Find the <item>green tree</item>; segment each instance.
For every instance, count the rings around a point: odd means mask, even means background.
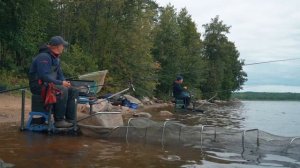
[[[178,24],[180,28],[182,40],[181,39],[181,44],[184,50],[184,51],[179,60],[180,64],[180,68],[183,74],[185,83],[193,93],[195,95],[201,96],[200,95],[200,83],[203,82],[203,70],[204,64],[202,54],[202,49],[203,47],[202,42],[200,38],[201,34],[197,31],[197,27],[195,23],[192,19],[191,15],[189,15],[187,11],[184,7],[178,15]]]
[[[72,77],[84,74],[89,72],[93,72],[98,70],[98,67],[96,62],[92,59],[91,60],[92,56],[85,52],[78,44],[75,44],[71,46],[70,50],[61,56],[62,62],[61,61],[63,71],[64,71],[65,76]]]
[[[158,96],[168,95],[170,91],[172,82],[178,74],[182,74],[180,58],[184,55],[184,49],[182,45],[182,40],[181,31],[177,21],[177,15],[175,10],[173,6],[169,5],[162,9],[161,10],[161,14],[159,17],[159,21],[155,29],[155,40],[153,50],[152,52],[156,61],[160,63],[161,68],[159,72],[159,83],[156,89]]]
[[[155,8],[147,3],[146,1],[138,0],[125,0],[122,5],[120,3],[110,15],[112,15],[110,23],[114,25],[112,29],[105,29],[112,36],[111,38],[105,37],[106,41],[111,40],[108,44],[110,49],[104,48],[104,54],[101,61],[104,67],[112,72],[112,77],[115,82],[122,81],[133,81],[137,89],[136,95],[140,96],[145,95],[152,95],[156,84],[155,75],[155,63],[151,54],[151,50],[153,43],[151,35],[154,24],[154,18],[156,14]],[[143,80],[144,76],[154,78],[154,80],[148,81]]]
[[[224,60],[225,64],[224,75],[223,77],[221,91],[222,89],[222,94],[219,95],[220,98],[226,100],[230,99],[231,95],[233,91],[239,90],[243,87],[242,86],[247,79],[246,80],[247,75],[243,70],[244,61],[243,60],[239,60],[239,53],[236,48],[233,42],[228,42],[227,43],[226,42],[222,48],[223,54],[224,56],[225,54]]]
[[[161,10],[161,14],[159,18],[159,22],[156,28],[155,33],[155,42],[153,50],[153,54],[156,60],[160,63],[161,67],[159,74],[159,84],[157,88],[157,94],[161,96],[168,95],[172,88],[172,83],[177,75],[182,75],[184,78],[185,84],[189,86],[189,88],[195,92],[200,92],[199,86],[202,78],[201,72],[202,72],[203,65],[201,53],[202,46],[202,42],[200,38],[200,33],[197,32],[196,24],[192,20],[186,9],[183,9],[177,14],[173,6],[169,5]]]
[[[0,38],[0,60],[1,68],[20,73],[27,73],[29,65],[31,61],[32,56],[37,52],[38,47],[47,37],[46,31],[48,22],[49,14],[52,6],[48,0],[43,0],[39,1],[33,0],[24,1],[20,0],[12,1],[4,1],[0,0],[0,13],[1,19],[0,23],[1,27]]]
[[[26,1],[20,0],[0,0],[0,24],[1,28],[0,35],[0,72],[0,78],[6,78],[10,74],[15,77],[11,79],[24,78],[28,71],[32,58],[36,55],[39,45],[48,41],[51,36],[62,35],[72,46],[66,49],[62,57],[62,63],[66,76],[73,76],[96,70],[109,69],[107,82],[121,84],[107,91],[112,92],[125,88],[130,80],[135,84],[138,96],[147,95],[169,96],[174,78],[178,75],[184,76],[186,85],[198,93],[203,92],[206,98],[211,97],[212,93],[221,90],[231,90],[217,95],[219,98],[226,99],[230,97],[232,90],[239,90],[246,80],[246,73],[242,71],[243,61],[239,60],[239,53],[234,44],[227,39],[226,35],[230,27],[226,25],[217,17],[213,19],[211,23],[205,25],[204,41],[201,40],[195,24],[186,9],[182,9],[178,14],[173,6],[159,7],[154,0],[94,0],[90,1],[74,0],[70,1],[60,0],[30,0]]]
[[[226,35],[229,33],[230,27],[224,24],[218,17],[213,18],[210,23],[204,25],[205,31],[203,45],[204,43],[204,56],[206,63],[205,74],[206,82],[202,83],[201,88],[204,94],[205,98],[209,98],[216,94],[217,94],[217,98],[224,99],[229,99],[233,91],[241,89],[241,87],[246,80],[246,73],[242,69],[243,61],[239,60],[239,53],[233,43],[229,41]]]
[[[135,0],[97,1],[99,0],[85,2],[80,0],[70,1],[61,1],[57,0],[52,2],[54,3],[57,11],[56,14],[60,16],[58,23],[59,32],[70,42],[78,44],[86,54],[91,55],[89,58],[97,63],[98,67],[102,69],[108,69],[110,73],[108,79],[113,83],[123,83],[119,87],[115,87],[113,91],[128,87],[123,84],[132,81],[136,84],[137,95],[151,95],[156,85],[156,80],[149,81],[141,80],[141,77],[147,76],[155,78],[155,63],[152,57],[150,50],[153,44],[152,34],[152,30],[154,26],[154,18],[157,14],[157,5],[153,1]]]

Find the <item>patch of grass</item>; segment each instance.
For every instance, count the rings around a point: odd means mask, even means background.
[[[27,75],[16,73],[17,72],[12,72],[4,70],[0,70],[0,90],[5,90],[18,88],[23,87],[27,87],[28,85],[28,80],[26,76]]]

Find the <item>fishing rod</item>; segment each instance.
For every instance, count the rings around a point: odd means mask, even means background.
[[[120,114],[120,112],[97,112],[92,114],[91,114],[87,116],[76,121],[77,123],[89,118],[90,118],[97,115],[106,114]]]
[[[0,91],[0,94],[3,93],[14,91],[24,89],[29,88],[29,86],[23,86],[25,87],[21,87],[12,89],[8,89]]]
[[[71,87],[71,88],[80,89],[87,89],[86,94],[89,94],[91,89],[94,88],[96,88],[100,86],[116,86],[113,84],[102,84],[100,85],[91,85],[93,86],[88,85],[72,86]],[[136,91],[134,87],[132,82],[129,82],[128,85],[129,87],[128,88],[114,94],[109,96],[110,97],[105,98],[108,99],[109,99],[113,97],[123,93],[129,90],[130,90],[131,87],[134,92]]]
[[[276,62],[280,62],[294,60],[299,60],[300,58],[290,58],[288,59],[274,60],[268,61],[258,62],[246,64],[243,65],[246,66],[253,65],[262,64],[271,63]]]
[[[277,62],[281,62],[295,60],[299,60],[300,58],[289,58],[287,59],[271,60],[270,61],[256,62],[242,65],[245,66],[255,65],[262,64]],[[195,73],[193,74],[198,74],[202,72],[194,72],[188,71],[184,72],[184,71],[182,72],[178,72],[173,74],[181,75]],[[160,77],[166,77],[171,75],[157,75]],[[147,79],[151,80],[149,79],[155,79],[155,77],[151,77],[153,78],[143,78],[147,80]]]
[[[79,89],[87,89],[87,94],[90,93],[90,89],[99,87],[103,86],[101,87],[106,86],[116,86],[115,84],[110,83],[108,84],[91,85],[84,85],[74,86],[70,86],[70,88]],[[29,86],[23,86],[25,87],[21,87],[10,89],[0,91],[0,95],[2,93],[5,93],[14,91],[18,90],[25,89],[29,88]],[[130,81],[129,80],[128,85],[130,85],[133,90],[135,91],[135,87],[134,89],[132,82]],[[77,78],[77,76],[73,77],[72,77],[65,79],[67,80],[71,80],[75,78]],[[86,80],[76,80],[79,81],[88,81]]]
[[[102,100],[98,101],[92,104],[100,104],[100,103],[105,101],[109,101],[110,98],[117,96],[130,90],[131,88],[135,93],[135,89],[132,83],[129,83],[129,87],[125,89],[113,94]],[[79,120],[76,121],[79,122],[86,119],[94,116],[100,114],[105,114],[102,112],[97,112],[93,114],[92,113],[92,106],[90,106],[90,115]],[[116,114],[120,113],[118,112],[109,112],[109,114],[115,113]]]
[[[25,89],[29,88],[31,86],[23,86],[21,87],[10,89],[1,90],[0,93],[1,95],[1,93],[5,93],[14,91],[18,90]],[[66,78],[66,80],[71,80],[79,77],[77,76],[72,76],[74,77]],[[32,81],[35,82],[39,80],[37,79],[35,80]]]
[[[116,86],[113,84],[102,84],[100,85],[95,85],[91,86],[87,85],[74,86],[70,86],[70,88],[79,89],[87,89],[89,94],[91,88],[94,88],[102,86]],[[0,91],[0,95],[2,93],[10,92],[18,90],[25,89],[29,88],[29,86],[23,86],[25,87],[21,87],[10,89]]]
[[[246,64],[242,65],[244,66],[248,66],[262,64],[277,62],[281,62],[295,60],[299,60],[300,58],[290,58],[288,59],[274,60],[268,61],[258,62]],[[23,89],[29,88],[29,86],[26,86],[22,87],[16,88],[5,90],[0,91],[0,94],[3,93],[14,91],[18,90]],[[182,74],[186,74],[191,73],[193,72],[179,72],[181,73],[176,73],[182,75]],[[75,78],[78,78],[78,76],[74,76],[74,77],[67,78],[66,80],[71,80]],[[94,87],[105,86],[103,85],[98,85],[96,86],[92,86]],[[157,79],[155,78],[148,78],[148,80],[151,79]],[[166,75],[160,75],[160,77],[164,76],[168,76]],[[144,80],[146,79],[147,80],[145,77]],[[221,91],[216,91],[219,92]],[[227,89],[226,91],[228,91]]]
[[[25,89],[29,88],[31,86],[24,86],[20,87],[11,89],[7,89],[0,91],[0,94],[3,93],[14,91],[18,90]],[[64,80],[71,80],[77,78],[78,78],[78,76],[74,76],[72,77],[67,78]],[[37,80],[33,80],[33,82],[36,82],[40,79],[35,79]]]

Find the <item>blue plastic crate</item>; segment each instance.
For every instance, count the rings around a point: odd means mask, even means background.
[[[129,103],[129,106],[128,107],[132,109],[137,109],[138,108],[138,104],[134,103]]]
[[[48,112],[37,112],[33,111],[29,113],[29,118],[26,125],[26,129],[30,131],[35,131],[39,132],[43,131],[47,131],[49,127],[48,124],[50,124],[45,122],[47,122],[49,117],[51,117]],[[32,123],[34,117],[41,117],[41,118],[44,123],[38,124],[32,124]],[[52,129],[54,128],[53,123],[50,123],[51,130]]]

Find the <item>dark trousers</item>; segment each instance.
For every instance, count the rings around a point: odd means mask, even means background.
[[[182,93],[174,98],[178,99],[182,99],[183,100],[186,107],[190,104],[191,98],[190,94],[187,92],[182,92]]]
[[[78,92],[76,89],[72,88],[68,88],[61,85],[56,85],[57,89],[61,90],[61,96],[60,94],[57,98],[57,102],[54,106],[54,117],[55,121],[60,121],[65,119],[69,120],[73,120],[77,119],[75,117],[76,107],[75,100],[78,96]]]

